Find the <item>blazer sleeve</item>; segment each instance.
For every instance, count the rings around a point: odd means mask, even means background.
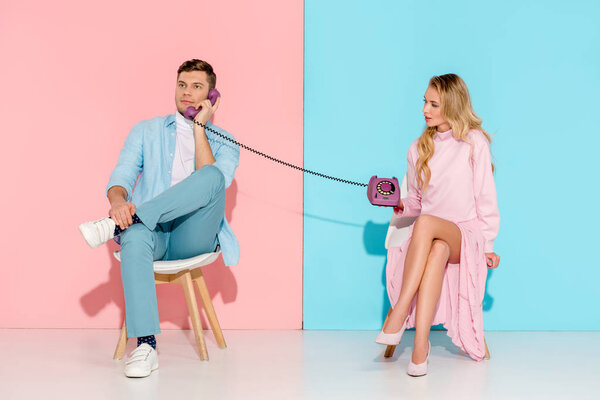
[[[484,251],[487,253],[494,251],[494,242],[499,230],[500,218],[498,209],[496,188],[492,171],[490,150],[489,143],[486,138],[481,135],[475,140],[472,159],[473,164],[474,192],[477,215],[482,227],[482,231],[485,241]]]
[[[112,186],[122,186],[127,192],[127,200],[130,201],[134,186],[138,176],[143,168],[143,128],[138,122],[132,129],[126,139],[118,159],[117,164],[110,176],[106,189],[106,194]]]
[[[227,141],[219,137],[220,146],[214,155],[215,159],[215,163],[213,165],[221,171],[225,180],[225,188],[228,188],[231,184],[234,178],[235,172],[239,164],[239,155],[240,153],[239,146],[233,143]],[[231,139],[235,140],[231,134],[219,128],[220,132]]]
[[[405,210],[396,212],[394,209],[395,214],[402,217],[415,217],[420,215],[421,211],[421,192],[418,186],[415,169],[416,165],[416,161],[414,153],[414,145],[410,146],[407,156],[407,183],[408,191],[405,197],[402,197],[402,202]]]

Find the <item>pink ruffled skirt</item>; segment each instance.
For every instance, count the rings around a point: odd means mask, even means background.
[[[437,307],[433,320],[432,325],[442,324],[447,330],[447,334],[455,345],[476,361],[482,360],[485,354],[482,304],[484,296],[487,271],[484,249],[485,240],[480,229],[478,220],[475,219],[456,223],[462,233],[460,262],[456,264],[448,263],[445,270],[440,298]],[[387,291],[391,304],[395,305],[399,297],[403,276],[406,254],[412,235],[414,224],[409,227],[409,238],[399,247],[392,247],[388,251],[386,274]],[[408,329],[415,326],[416,306],[416,295],[409,309]]]

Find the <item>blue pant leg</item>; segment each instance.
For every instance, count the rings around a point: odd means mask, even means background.
[[[157,224],[171,221],[207,206],[222,188],[224,188],[224,179],[223,175],[219,169],[212,165],[205,165],[180,182],[166,190],[154,198],[136,207],[136,213],[146,227],[151,230],[155,229]]]
[[[160,333],[159,320],[153,266],[153,261],[162,259],[166,251],[168,237],[167,233],[149,230],[144,224],[133,224],[123,232],[121,239],[121,271],[126,310],[127,336],[132,337],[146,336]]]
[[[172,260],[189,258],[201,254],[214,251],[218,243],[217,234],[224,217],[225,201],[225,190],[224,186],[216,187],[209,203],[204,207],[174,220],[169,238],[167,253],[164,258],[166,260]]]

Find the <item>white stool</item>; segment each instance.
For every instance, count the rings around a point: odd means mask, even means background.
[[[163,261],[154,261],[153,266],[156,284],[162,284],[166,283],[179,284],[183,286],[201,361],[209,359],[195,294],[192,282],[193,280],[196,284],[207,318],[220,348],[225,348],[226,344],[200,267],[210,264],[216,260],[221,252],[219,246],[214,252],[202,254],[188,259]],[[124,320],[119,339],[113,359],[121,359],[124,353],[127,341],[126,319]],[[113,256],[120,262],[120,251],[116,251]]]

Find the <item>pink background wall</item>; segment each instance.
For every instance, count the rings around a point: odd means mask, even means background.
[[[176,70],[183,61],[192,58],[206,59],[214,66],[223,98],[214,122],[235,135],[239,141],[299,165],[303,159],[302,117],[303,81],[303,1],[183,1],[175,2],[110,0],[105,2],[43,1],[2,2],[0,19],[2,150],[0,161],[3,187],[0,203],[3,229],[0,233],[2,250],[0,304],[0,328],[114,328],[121,325],[124,307],[119,265],[110,255],[117,247],[114,243],[90,250],[76,229],[80,223],[107,215],[109,205],[103,191],[127,133],[137,121],[175,112],[174,97]],[[242,150],[235,181],[227,192],[226,214],[242,246],[240,265],[227,269],[221,260],[203,270],[223,328],[290,329],[302,327],[302,175]],[[181,287],[172,285],[158,286],[159,309],[162,328],[189,328],[188,315]]]

